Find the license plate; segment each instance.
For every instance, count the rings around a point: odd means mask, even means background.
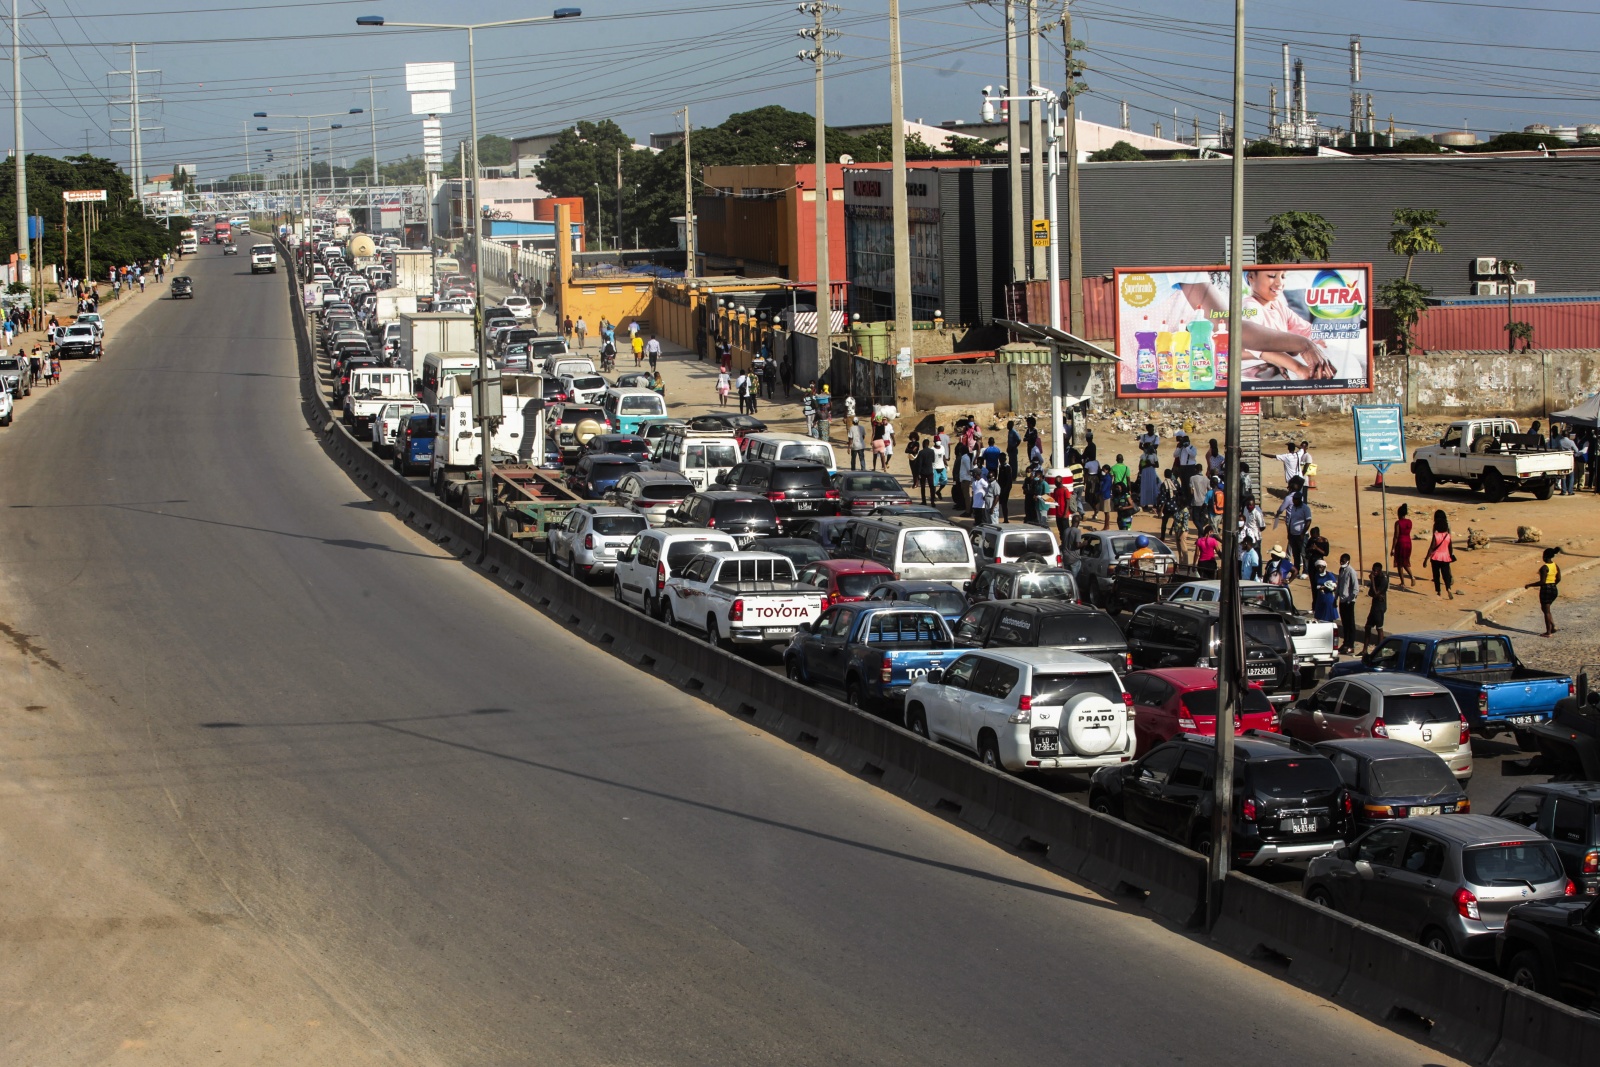
[[[1410,814],[1413,816],[1437,815],[1441,813],[1441,806],[1437,805],[1429,805],[1427,806],[1415,806],[1410,809]]]
[[[794,503],[793,510],[797,512],[807,511],[811,511],[815,510],[815,504],[811,502],[798,501]]]
[[[1316,829],[1316,819],[1309,817],[1297,817],[1280,820],[1280,831],[1291,833],[1310,833]]]
[[[797,627],[774,627],[765,629],[765,633],[769,636],[793,636],[797,631]]]
[[[1521,715],[1508,717],[1507,721],[1514,725],[1533,725],[1544,721],[1546,717],[1542,714],[1532,714],[1530,715]]]
[[[1259,665],[1247,665],[1246,672],[1246,676],[1250,678],[1259,678],[1274,677],[1276,674],[1276,667],[1271,664],[1263,664]]]
[[[1058,754],[1060,750],[1058,738],[1046,736],[1034,739],[1032,746],[1035,754],[1047,754],[1051,755]]]

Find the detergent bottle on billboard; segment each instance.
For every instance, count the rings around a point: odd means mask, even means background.
[[[1190,338],[1190,389],[1197,391],[1212,391],[1215,387],[1214,358],[1211,343],[1212,323],[1208,320],[1198,320],[1188,324],[1187,328]]]
[[[1137,345],[1136,368],[1136,388],[1140,391],[1153,391],[1157,389],[1159,380],[1156,345],[1157,333],[1153,331],[1140,331],[1135,333]]]
[[[1158,389],[1165,390],[1175,388],[1173,373],[1173,356],[1172,352],[1174,335],[1167,331],[1159,331],[1155,339],[1155,345],[1158,373]]]
[[[1226,331],[1226,324],[1220,324],[1222,328],[1213,336],[1213,353],[1215,365],[1216,388],[1227,389],[1229,374],[1229,335]]]
[[[1173,365],[1172,380],[1172,389],[1186,391],[1191,388],[1191,335],[1185,330],[1174,331],[1172,342],[1172,361]]]

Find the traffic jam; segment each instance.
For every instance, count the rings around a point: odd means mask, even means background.
[[[828,439],[770,430],[758,417],[718,409],[669,415],[658,377],[574,352],[561,332],[536,327],[539,308],[518,293],[487,312],[480,338],[471,315],[475,282],[452,261],[434,262],[422,299],[397,307],[384,289],[403,268],[385,239],[335,237],[328,219],[297,256],[328,389],[346,424],[399,472],[479,522],[491,504],[494,529],[624,605],[1013,775],[1081,797],[1095,810],[1209,855],[1222,622],[1217,569],[1155,534],[1074,526],[1066,542],[1046,523],[958,519],[949,509],[915,502],[894,474],[843,469]],[[1600,993],[1600,940],[1574,944],[1560,934],[1600,893],[1600,697],[1580,678],[1525,666],[1510,635],[1465,629],[1383,633],[1360,655],[1286,582],[1266,574],[1241,582],[1247,689],[1233,723],[1236,768],[1231,838],[1233,867],[1297,887],[1311,900],[1550,994]],[[472,405],[480,342],[499,375],[501,415],[488,423],[491,481],[482,480],[483,432]],[[1475,744],[1513,752],[1489,769],[1527,782],[1474,806]]]

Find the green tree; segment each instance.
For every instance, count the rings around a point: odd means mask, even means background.
[[[1526,352],[1531,348],[1534,331],[1532,324],[1525,321],[1511,321],[1506,324],[1505,328],[1508,333],[1509,350],[1516,351],[1516,344],[1521,343],[1521,352]]]
[[[1416,136],[1397,141],[1391,150],[1398,153],[1408,153],[1412,154],[1427,153],[1438,153],[1445,151],[1445,147],[1440,145],[1425,137]]]
[[[1437,254],[1445,251],[1437,236],[1437,230],[1444,228],[1447,224],[1437,209],[1418,209],[1396,208],[1393,213],[1394,228],[1389,239],[1388,248],[1391,253],[1407,257],[1405,280],[1410,280],[1415,256],[1419,254]]]
[[[482,134],[478,140],[478,157],[480,166],[485,168],[510,166],[515,160],[515,151],[511,140],[502,136],[490,134]],[[461,149],[459,145],[454,155],[443,169],[443,176],[447,178],[461,177],[464,172]]]
[[[171,166],[172,179],[170,184],[173,191],[181,191],[190,188],[191,178],[188,172],[176,165]]]
[[[999,139],[987,140],[956,135],[952,135],[947,139],[944,157],[955,159],[994,159],[1006,153],[1002,147],[1003,140]]]
[[[1088,157],[1090,162],[1102,162],[1143,161],[1147,160],[1148,156],[1125,140],[1119,140],[1111,147],[1094,152]]]
[[[1469,151],[1529,151],[1538,150],[1542,146],[1548,149],[1564,147],[1564,143],[1551,134],[1542,134],[1513,131],[1498,134],[1485,143],[1465,149]]]
[[[66,157],[31,155],[26,158],[29,213],[44,217],[42,263],[64,264],[73,275],[83,272],[83,211],[77,204],[65,205],[61,192],[70,189],[106,189],[107,202],[96,205],[100,217],[93,235],[91,271],[94,278],[104,278],[108,266],[148,260],[173,249],[189,220],[178,217],[171,219],[171,228],[144,216],[138,204],[131,201],[131,180],[110,160],[89,155]],[[13,167],[0,169],[0,240],[15,242],[14,230],[8,223],[15,218],[15,183]],[[62,225],[64,216],[68,226],[64,246]]]
[[[1294,151],[1269,140],[1260,140],[1247,144],[1245,151],[1246,157],[1276,157],[1287,156],[1296,154]]]
[[[1381,304],[1389,309],[1394,319],[1395,338],[1404,352],[1411,350],[1414,329],[1423,312],[1427,309],[1431,290],[1408,279],[1394,279],[1380,286],[1377,295]]]
[[[1263,263],[1295,263],[1305,261],[1316,262],[1327,261],[1335,236],[1335,226],[1322,216],[1311,212],[1290,211],[1271,216],[1267,221],[1268,229],[1257,235],[1257,260]]]

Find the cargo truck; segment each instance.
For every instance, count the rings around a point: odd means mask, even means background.
[[[399,316],[401,330],[399,365],[411,370],[414,375],[421,375],[423,361],[430,352],[476,352],[476,340],[473,316],[464,314],[433,312],[402,312]]]

